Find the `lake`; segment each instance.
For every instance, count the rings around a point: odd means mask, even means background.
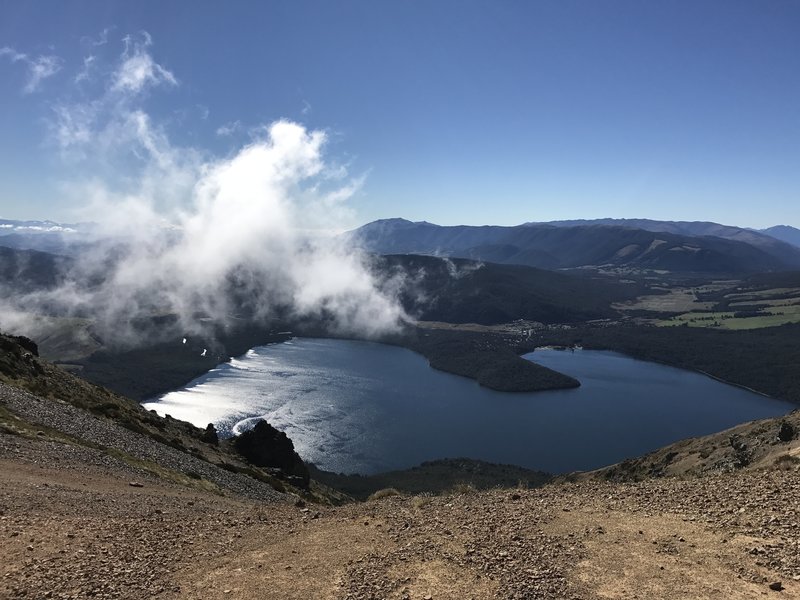
[[[482,388],[475,381],[431,369],[424,357],[406,349],[374,343],[342,340],[297,338],[285,343],[258,347],[192,381],[185,387],[145,404],[146,408],[204,427],[212,421],[223,436],[238,433],[260,417],[287,433],[302,457],[329,471],[365,474],[410,467],[430,459],[462,457],[514,464],[555,473],[596,468],[636,456],[683,438],[715,432],[749,420],[785,414],[796,406],[713,380],[701,374],[637,360],[613,352],[538,350],[525,357],[581,380],[581,388],[531,393],[504,393]]]

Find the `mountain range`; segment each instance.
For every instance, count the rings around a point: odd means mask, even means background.
[[[88,238],[95,227],[92,223],[65,224],[47,220],[20,220],[0,219],[0,246],[24,250],[33,250],[65,255],[75,254],[77,249],[83,246],[88,242]]]
[[[40,233],[55,232],[72,233],[85,230],[92,225],[86,223],[70,224],[63,224],[48,220],[18,220],[0,219],[0,234],[12,232],[17,233],[25,232],[30,233]]]
[[[800,268],[800,247],[770,235],[769,230],[759,231],[707,222],[681,222],[632,219],[610,219],[529,223],[516,226],[441,226],[425,222],[413,222],[402,219],[386,219],[372,222],[344,235],[368,251],[380,254],[428,254],[531,266],[547,269],[562,269],[592,267],[625,267],[689,272],[734,273],[783,270]],[[784,238],[800,231],[787,226],[780,226],[777,230]]]
[[[618,219],[572,220],[526,223],[516,226],[444,226],[395,218],[374,221],[343,235],[348,239],[375,254],[419,254],[464,258],[504,264],[517,264],[552,270],[594,267],[618,267],[685,272],[732,274],[800,269],[800,230],[785,224],[758,230],[707,222],[663,221],[644,219]],[[0,247],[39,251],[76,257],[102,240],[94,223],[63,224],[52,221],[27,221],[0,219]]]

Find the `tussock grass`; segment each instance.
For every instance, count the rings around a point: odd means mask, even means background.
[[[384,488],[373,493],[368,497],[368,501],[372,501],[384,499],[390,497],[396,496],[400,496],[401,492],[395,488],[391,487],[387,488]]]
[[[478,490],[473,483],[469,482],[456,482],[451,489],[451,493],[455,495],[468,495],[475,494]]]

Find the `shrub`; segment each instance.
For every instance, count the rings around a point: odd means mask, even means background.
[[[419,495],[414,497],[412,501],[413,506],[417,509],[421,509],[430,504],[432,500],[431,496],[427,494],[422,494],[424,495]]]
[[[463,495],[474,494],[477,490],[473,484],[469,482],[458,482],[452,487],[451,492],[454,494],[459,494]]]
[[[775,467],[781,470],[791,470],[797,467],[800,463],[800,457],[795,455],[787,454],[782,454],[775,459],[774,463]]]
[[[368,501],[378,500],[394,496],[400,496],[401,492],[395,488],[383,488],[373,493],[368,497]]]

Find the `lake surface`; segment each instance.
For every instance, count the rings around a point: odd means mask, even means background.
[[[502,393],[483,388],[471,380],[431,369],[424,357],[406,349],[367,342],[299,338],[280,344],[258,347],[144,406],[203,427],[212,421],[223,435],[240,432],[260,417],[287,433],[301,456],[330,471],[366,474],[413,466],[427,460],[449,457],[466,457],[556,472],[592,469],[638,455],[683,438],[715,432],[748,420],[784,414],[797,407],[687,371],[636,360],[613,352],[538,350],[525,357],[581,380],[581,388],[533,393]]]

